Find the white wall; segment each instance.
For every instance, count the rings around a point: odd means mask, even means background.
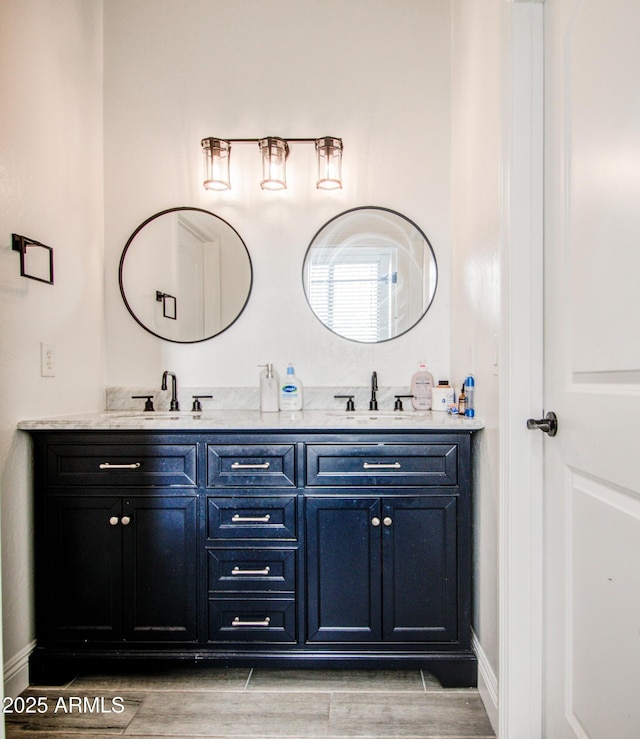
[[[2,494],[2,547],[3,621],[6,692],[15,694],[26,685],[26,658],[34,636],[32,570],[32,510],[31,473],[28,437],[14,428],[20,419],[102,408],[104,383],[103,326],[102,61],[102,3],[79,0],[4,0],[0,5],[0,88],[3,106],[0,121],[0,394],[0,486]],[[11,250],[12,231],[51,245],[55,251],[55,286],[51,286],[19,277],[19,255]],[[40,341],[54,345],[57,370],[55,378],[40,377]]]
[[[475,556],[475,609],[473,626],[481,647],[489,675],[481,676],[491,684],[480,687],[494,693],[497,686],[491,683],[498,677],[498,617],[499,421],[497,339],[500,334],[500,292],[501,270],[500,251],[503,207],[501,173],[503,153],[501,47],[501,0],[455,0],[452,4],[453,37],[452,52],[452,254],[452,375],[459,376],[472,371],[476,381],[476,413],[486,424],[476,443],[474,512]],[[494,696],[484,696],[489,709]]]
[[[393,3],[364,0],[271,0],[267,2],[214,0],[110,0],[105,5],[105,259],[108,384],[126,386],[159,385],[163,369],[174,370],[183,387],[258,386],[258,363],[273,362],[282,372],[290,361],[306,385],[367,385],[372,369],[378,371],[380,385],[407,385],[422,356],[438,378],[449,374],[450,266],[450,6],[442,0],[398,0]],[[362,345],[336,337],[319,323],[306,304],[301,277],[303,257],[311,238],[322,224],[345,209],[364,205],[386,206],[404,213],[425,231],[433,245],[440,268],[439,289],[430,312],[418,326],[399,339],[379,345]],[[159,341],[139,327],[125,310],[117,285],[118,260],[129,235],[145,218],[165,208],[185,205],[207,208],[232,224],[246,241],[254,266],[254,289],[245,312],[229,331],[203,344],[179,345]],[[288,190],[274,193],[260,190],[260,166],[257,145],[234,145],[231,159],[233,190],[225,193],[206,193],[202,187],[200,139],[204,137],[240,138],[269,136],[291,137],[340,136],[344,141],[344,190],[332,193],[315,190],[314,145],[292,144],[288,165]]]

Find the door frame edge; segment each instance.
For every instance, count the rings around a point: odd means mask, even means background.
[[[543,408],[543,313],[544,43],[543,3],[537,2],[503,2],[503,133],[503,222],[501,250],[501,340],[499,352],[500,422],[499,521],[499,591],[498,736],[502,739],[535,739],[542,736],[542,604],[543,582],[542,541],[543,437],[526,429],[526,418],[540,414]]]

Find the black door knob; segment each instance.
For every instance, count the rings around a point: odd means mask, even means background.
[[[553,438],[557,433],[558,427],[558,422],[556,414],[551,411],[546,414],[545,419],[527,419],[527,429],[539,429]]]

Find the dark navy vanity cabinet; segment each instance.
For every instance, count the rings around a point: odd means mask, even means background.
[[[438,497],[350,498],[329,496],[307,498],[307,637],[310,642],[407,643],[454,642],[458,640],[457,527],[457,507],[455,499]]]
[[[388,431],[360,429],[356,431],[32,430],[35,441],[36,586],[37,646],[30,659],[32,682],[60,681],[90,662],[175,660],[231,666],[426,668],[448,686],[476,685],[476,660],[471,648],[471,430]]]

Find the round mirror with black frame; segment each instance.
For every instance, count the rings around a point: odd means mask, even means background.
[[[181,343],[194,343],[207,340],[227,330],[238,318],[245,308],[251,292],[253,276],[251,259],[245,243],[236,230],[223,219],[206,210],[189,207],[177,207],[156,213],[137,227],[125,245],[120,261],[119,281],[122,297],[128,310],[137,323],[150,333],[164,340]]]
[[[316,317],[330,330],[346,339],[363,343],[384,342],[406,333],[422,319],[433,302],[437,285],[437,265],[433,248],[423,231],[412,221],[400,213],[383,207],[367,206],[351,209],[339,214],[323,225],[310,242],[303,264],[303,284],[307,300]]]

